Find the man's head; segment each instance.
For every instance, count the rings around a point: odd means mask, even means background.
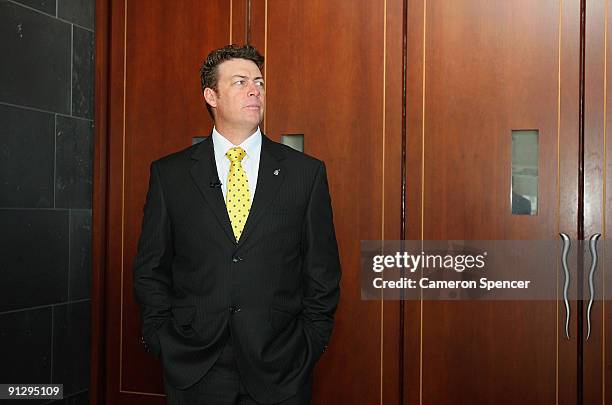
[[[264,59],[255,48],[249,45],[240,46],[228,45],[229,46],[212,51],[205,60],[200,71],[202,91],[207,104],[207,108],[217,126],[225,126],[233,128],[256,128],[263,118],[265,95],[264,83],[261,71]]]

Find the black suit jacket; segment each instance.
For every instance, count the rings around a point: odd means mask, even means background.
[[[185,388],[197,382],[213,365],[230,334],[234,345],[238,365],[245,384],[257,401],[278,402],[294,394],[310,375],[315,363],[324,351],[332,331],[334,314],[339,298],[340,266],[325,168],[322,162],[269,139],[263,135],[257,187],[248,219],[239,242],[235,241],[217,174],[211,137],[191,147],[153,162],[137,256],[134,265],[134,291],[141,310],[143,339],[152,353],[161,357],[167,382],[179,388]]]

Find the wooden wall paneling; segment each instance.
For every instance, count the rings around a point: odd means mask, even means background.
[[[409,43],[409,83],[409,108],[407,166],[407,200],[414,208],[407,216],[411,238],[428,240],[447,239],[556,239],[560,221],[560,180],[567,168],[559,163],[559,150],[564,147],[562,136],[574,136],[561,127],[561,116],[578,110],[561,111],[565,85],[574,86],[577,76],[560,85],[560,54],[567,44],[561,40],[562,22],[565,16],[559,2],[423,2],[408,9]],[[558,305],[555,301],[525,302],[430,302],[421,303],[406,313],[405,327],[418,330],[419,339],[406,341],[406,403],[448,404],[462,402],[556,404],[559,366]],[[539,208],[537,216],[511,216],[509,203],[510,177],[510,137],[512,129],[540,129]],[[458,370],[470,379],[456,375]]]
[[[384,57],[384,65],[383,81],[384,85],[383,104],[384,111],[383,166],[381,181],[383,188],[382,216],[383,228],[381,232],[385,240],[401,240],[402,210],[402,124],[404,83],[403,70],[403,56],[404,0],[387,0],[383,2],[385,17],[384,25],[385,31],[383,47]],[[401,391],[400,366],[402,353],[400,338],[400,302],[391,300],[382,302],[382,335],[381,340],[382,348],[382,362],[380,382],[381,388],[381,404],[399,404]]]
[[[585,155],[584,232],[585,242],[595,233],[605,234],[605,207],[606,155],[605,130],[607,85],[605,80],[607,73],[606,55],[608,6],[605,0],[587,2],[586,7],[585,101],[584,128],[585,138],[584,145]],[[590,315],[592,323],[590,338],[586,341],[587,331],[587,309],[588,301],[584,301],[584,319],[583,342],[584,352],[583,371],[584,390],[583,399],[585,404],[605,404],[605,349],[604,345],[609,335],[605,335],[604,302],[601,298],[611,290],[605,291],[604,275],[609,269],[609,260],[603,260],[606,242],[602,237],[598,244],[598,252],[601,256],[594,277],[596,298]],[[584,291],[586,300],[590,299],[588,279],[591,262],[591,256],[587,248],[584,257]]]
[[[558,157],[559,173],[559,201],[558,232],[567,233],[573,242],[570,257],[571,280],[576,280],[577,263],[576,258],[577,243],[578,189],[578,154],[579,112],[579,70],[580,0],[564,0],[559,2],[562,6],[561,26],[560,83],[560,104]],[[560,404],[575,403],[577,374],[576,364],[577,360],[576,343],[577,330],[576,301],[571,300],[570,329],[570,339],[565,339],[565,309],[560,294],[557,303],[558,364],[557,371],[557,396],[560,400]],[[571,296],[576,297],[577,283],[571,283]],[[558,275],[558,291],[562,291],[563,276]],[[558,236],[551,235],[552,240]]]
[[[152,376],[144,377],[138,361],[132,361],[132,356],[139,360],[143,356],[138,339],[140,333],[138,308],[133,301],[132,274],[131,269],[137,246],[142,218],[142,208],[148,187],[149,162],[164,155],[191,145],[193,136],[208,136],[212,124],[204,105],[200,89],[199,70],[202,60],[210,50],[226,45],[229,41],[229,2],[203,2],[195,0],[173,3],[161,2],[155,7],[132,1],[128,2],[128,32],[126,53],[128,58],[126,86],[125,135],[125,167],[124,232],[125,236],[123,270],[124,339],[122,351],[124,375],[129,376],[121,381],[126,390],[141,391],[151,391]]]
[[[601,389],[602,403],[606,404],[612,402],[612,307],[611,303],[612,293],[612,244],[609,239],[612,228],[612,145],[610,134],[612,127],[612,107],[608,97],[612,92],[610,88],[612,81],[612,53],[608,49],[608,44],[612,36],[612,29],[610,25],[612,14],[611,6],[609,1],[605,1],[604,48],[603,48],[605,64],[603,111],[604,115],[603,138],[603,145],[606,153],[603,163],[604,172],[602,172],[604,188],[602,192],[604,199],[603,203],[602,236],[600,244],[601,264],[598,270],[602,279],[602,292],[596,304],[600,306],[600,315],[593,315],[595,334],[603,332],[600,362],[602,377],[602,384]]]
[[[249,43],[256,47],[263,55],[265,51],[266,39],[266,29],[267,25],[266,18],[266,9],[268,4],[268,0],[247,0],[248,4],[248,13],[249,17],[248,34]]]
[[[337,311],[336,325],[329,349],[318,364],[315,375],[314,403],[363,404],[380,403],[383,366],[381,359],[382,306],[380,302],[360,300],[360,239],[383,239],[382,190],[383,161],[390,165],[399,154],[383,155],[384,142],[383,121],[384,70],[382,61],[384,54],[384,2],[356,1],[348,8],[345,3],[324,1],[293,2],[269,0],[267,4],[266,54],[267,99],[266,132],[276,140],[283,133],[302,133],[305,137],[305,152],[325,160],[327,167],[343,270],[341,301]],[[393,384],[394,375],[385,375],[384,384]],[[399,179],[385,178],[385,184],[399,184]]]
[[[604,95],[606,90],[603,86],[606,66],[604,58],[605,26],[605,0],[588,2],[586,9],[586,26],[585,85],[585,146],[585,213],[584,233],[587,240],[593,233],[602,233],[603,209],[603,178],[604,146],[603,142],[604,116]]]
[[[247,0],[247,42],[255,47],[265,58],[264,67],[261,71],[266,78],[267,54],[267,26],[268,28],[267,14],[268,0]],[[275,141],[279,140],[278,135],[276,138],[273,134],[269,134],[267,130],[268,98],[267,89],[267,85],[266,84],[266,107],[264,111],[264,117],[263,121],[260,125],[262,132]]]
[[[604,199],[602,210],[603,216],[602,239],[600,243],[601,265],[598,270],[602,279],[603,288],[596,305],[600,306],[600,315],[593,315],[595,335],[603,331],[600,362],[602,381],[601,391],[602,403],[607,404],[612,402],[612,309],[611,301],[612,295],[612,244],[609,239],[612,228],[612,144],[610,136],[610,129],[612,129],[612,107],[608,97],[612,92],[610,88],[612,81],[612,53],[608,49],[612,33],[610,25],[612,15],[610,2],[606,0],[604,9],[606,17],[604,31],[604,56],[606,64],[604,85],[605,91],[603,100],[604,110],[603,144],[606,152],[603,164],[604,172],[602,172],[604,188],[602,192]]]
[[[425,69],[424,68],[424,40],[426,27],[424,21],[425,6],[423,1],[408,1],[406,13],[407,39],[406,50],[407,54],[406,79],[406,162],[405,217],[406,239],[411,240],[422,240],[421,221],[423,211],[422,200],[422,153],[424,146],[424,123],[423,118]],[[404,306],[404,316],[403,391],[403,404],[420,404],[422,396],[421,366],[423,361],[420,348],[422,337],[421,333],[422,301],[405,301]]]
[[[139,338],[140,334],[138,309],[133,299],[131,269],[139,235],[144,201],[148,184],[149,164],[157,158],[190,145],[194,136],[208,135],[212,125],[201,96],[198,71],[203,59],[211,50],[226,45],[229,41],[230,13],[228,1],[201,2],[196,0],[176,3],[126,0],[112,2],[111,75],[108,210],[108,230],[109,238],[106,287],[107,307],[106,339],[108,346],[107,368],[108,372],[107,397],[110,403],[119,404],[132,402],[137,398],[138,403],[163,403],[160,364],[143,352]]]
[[[199,93],[197,69],[209,50],[231,43],[252,42],[267,58],[268,104],[264,129],[275,140],[283,133],[306,133],[306,151],[327,161],[344,271],[342,300],[332,346],[317,369],[315,403],[396,403],[399,394],[398,329],[399,303],[362,302],[359,296],[358,239],[397,239],[399,234],[401,169],[401,47],[402,1],[358,2],[350,9],[333,2],[285,2],[278,0],[187,1],[176,5],[129,0],[97,1],[96,78],[96,157],[94,177],[94,288],[92,294],[92,364],[99,364],[92,374],[92,401],[162,403],[159,364],[142,353],[138,338],[138,318],[131,291],[131,265],[138,236],[150,160],[191,144],[191,136],[207,135],[211,124]],[[576,237],[577,175],[577,62],[578,0],[523,5],[535,17],[525,16],[526,28],[513,37],[521,52],[505,41],[500,43],[525,65],[513,65],[507,56],[488,49],[474,55],[482,65],[496,59],[518,83],[511,88],[486,82],[487,72],[479,71],[485,82],[471,82],[468,74],[456,88],[445,61],[460,61],[484,43],[470,40],[452,44],[465,53],[455,59],[444,41],[449,31],[457,28],[457,15],[471,21],[451,38],[469,38],[471,28],[492,29],[491,21],[501,17],[501,28],[512,26],[520,12],[500,12],[496,5],[465,5],[407,2],[407,37],[406,212],[405,222],[408,239],[463,237],[466,231],[473,237],[554,238],[559,230]],[[542,161],[540,190],[546,197],[536,227],[532,218],[489,218],[508,201],[503,198],[507,183],[489,184],[489,193],[474,191],[490,203],[483,205],[457,186],[462,174],[445,172],[439,156],[455,161],[467,141],[447,135],[454,124],[477,148],[473,158],[493,149],[500,168],[507,164],[503,143],[490,138],[469,138],[469,134],[496,133],[516,125],[538,125],[544,142],[540,153],[553,158]],[[404,303],[404,403],[442,403],[456,381],[449,379],[444,391],[436,388],[440,380],[431,336],[441,336],[477,313],[490,319],[501,311],[516,315],[531,305],[514,303],[510,309],[502,305],[412,302]],[[606,75],[608,2],[589,3],[587,57],[586,234],[605,231],[606,208],[610,203],[606,153],[607,88],[600,85]],[[540,404],[551,402],[551,386],[559,403],[575,395],[576,367],[575,341],[562,339],[564,309],[557,304],[540,303],[533,320],[548,333],[538,341],[531,330],[520,331],[546,354],[555,345],[555,371],[536,369],[544,393],[533,394]],[[598,302],[593,311],[594,333],[586,346],[585,403],[605,403],[611,357],[605,349],[611,322],[606,323],[605,301]],[[456,89],[493,103],[502,100],[512,106],[502,111],[477,105],[481,126],[467,116],[451,116],[445,98],[457,96]],[[462,206],[484,212],[475,222],[451,211]],[[557,89],[551,89],[552,78],[534,80],[523,72],[538,74],[558,75]],[[606,265],[604,259],[596,281],[607,294]],[[354,325],[367,325],[367,332],[355,333]],[[459,344],[469,348],[474,342],[459,337]],[[485,402],[499,387],[477,398]],[[497,330],[486,335],[489,342],[497,339]],[[431,195],[445,195],[441,202],[428,199]],[[486,355],[474,363],[487,367]],[[499,126],[487,126],[494,115]],[[106,80],[105,57],[111,74]],[[549,112],[555,102],[559,115]],[[100,389],[106,381],[106,399]],[[555,328],[555,340],[547,334]],[[572,316],[572,335],[577,330]],[[452,368],[453,358],[443,364]],[[110,16],[107,29],[103,17]],[[524,105],[537,106],[528,112]],[[104,333],[106,346],[99,344]]]
[[[105,298],[104,283],[107,235],[106,231],[107,209],[106,201],[107,189],[107,144],[108,140],[109,60],[110,23],[111,19],[109,0],[96,0],[95,23],[96,32],[95,39],[94,118],[94,154],[92,212],[92,279],[91,302],[91,367],[89,395],[89,402],[94,405],[104,404],[105,360],[106,347],[104,343],[104,302]]]
[[[104,280],[105,309],[104,314],[106,323],[104,340],[106,347],[106,357],[105,402],[117,402],[120,389],[120,372],[121,312],[121,278],[122,258],[121,254],[122,216],[122,201],[124,197],[122,192],[124,112],[123,108],[124,102],[125,27],[125,1],[111,1],[110,6],[111,15],[110,30],[110,67],[109,82],[110,86],[109,103],[108,150],[107,222],[106,227],[108,236]]]
[[[249,14],[248,9],[250,0],[230,0],[231,14],[230,21],[231,19],[231,26],[230,39],[229,43],[240,45],[248,43],[247,36]]]
[[[256,0],[238,0],[210,2],[150,3],[134,0],[111,0],[110,28],[108,138],[108,176],[106,222],[101,217],[99,226],[108,229],[108,245],[96,262],[104,264],[105,283],[106,399],[107,403],[163,403],[160,363],[146,355],[139,343],[138,311],[132,296],[131,268],[139,234],[150,161],[190,144],[193,136],[207,135],[211,125],[199,91],[198,67],[207,53],[230,42],[240,43],[247,39],[268,57],[268,106],[271,138],[279,139],[281,133],[305,132],[307,152],[324,159],[327,163],[344,270],[342,300],[338,313],[338,323],[331,347],[318,368],[314,402],[325,403],[396,403],[399,395],[398,364],[398,303],[361,302],[359,280],[359,239],[397,239],[399,234],[401,139],[401,20],[402,1],[389,0],[379,4],[363,1],[349,11],[340,3],[315,2],[302,4]],[[307,63],[324,54],[323,62]],[[265,49],[269,41],[274,45],[272,53]],[[328,39],[339,37],[340,45]],[[355,325],[366,326],[356,333]],[[288,81],[296,84],[287,91]],[[303,34],[313,41],[303,42]]]
[[[247,26],[248,30],[247,39],[248,37],[248,43],[256,47],[261,54],[265,56],[266,54],[266,43],[267,21],[266,16],[268,4],[268,0],[247,0],[247,4],[248,22]]]

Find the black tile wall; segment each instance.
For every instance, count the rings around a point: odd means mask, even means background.
[[[56,157],[55,206],[65,208],[91,208],[92,184],[93,135],[93,125],[91,121],[71,117],[57,116],[56,129]]]
[[[89,404],[92,243],[92,190],[94,75],[94,0],[0,0],[0,163],[0,256],[3,260],[0,269],[0,383],[63,383],[65,399],[57,401],[28,399],[28,404],[39,405],[51,403],[76,405]],[[24,402],[0,400],[2,404]]]
[[[66,114],[70,113],[70,104],[71,29],[70,25],[49,16],[8,1],[0,1],[0,38],[2,38],[2,61],[0,68],[0,102],[7,102]]]
[[[56,0],[13,0],[13,1],[36,9],[51,15],[56,16]]]
[[[0,257],[2,257],[2,281],[0,285],[0,312],[9,310],[55,303],[66,301],[68,297],[68,228],[69,222],[68,211],[61,210],[0,209],[0,246]]]
[[[51,383],[51,358],[52,310],[49,306],[45,308],[34,309],[9,313],[0,315],[0,356],[2,365],[0,369],[0,382],[7,384],[19,384],[28,382],[33,383]]]
[[[91,210],[71,210],[70,231],[70,281],[69,300],[74,300],[90,298],[91,294],[91,274],[92,262],[91,258],[92,252],[92,214]]]
[[[81,391],[88,387],[89,377],[90,329],[90,301],[84,301],[54,306],[53,323],[53,362],[52,383],[63,384],[65,396]]]
[[[58,17],[92,30],[94,27],[95,5],[94,0],[81,0],[77,1],[73,0],[58,0]]]
[[[4,105],[0,105],[0,159],[0,206],[9,207],[53,207],[54,147],[54,129],[55,123],[53,114],[23,109]]]
[[[73,60],[72,83],[72,115],[93,119],[93,112],[94,62],[94,37],[92,32],[75,26],[73,28]]]

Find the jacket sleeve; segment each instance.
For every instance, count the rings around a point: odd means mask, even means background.
[[[135,297],[141,309],[142,341],[146,349],[156,356],[160,356],[160,346],[158,337],[156,333],[169,316],[170,307],[169,298],[172,285],[171,266],[173,254],[173,249],[171,225],[166,206],[161,182],[156,162],[151,165],[149,187],[144,208],[144,213],[137,254],[134,263],[133,272]]]
[[[314,345],[318,355],[323,353],[331,336],[334,320],[334,315],[339,299],[339,285],[341,274],[338,250],[333,221],[333,217],[325,166],[322,161],[315,177],[306,212],[303,239],[303,258],[304,292],[302,316],[305,330]]]

